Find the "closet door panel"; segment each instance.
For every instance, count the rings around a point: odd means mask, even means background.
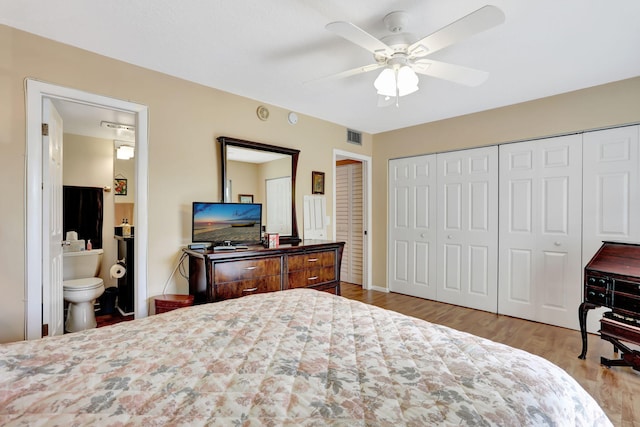
[[[640,168],[639,139],[640,125],[584,133],[583,203],[583,228],[582,265],[584,268],[605,240],[613,241],[634,242],[640,241]],[[587,331],[596,333],[599,328],[599,320],[605,309],[591,311],[587,318]]]
[[[443,283],[443,290],[451,292],[460,295],[461,291],[461,258],[462,246],[455,244],[444,244],[444,258],[443,262],[445,267],[445,271]]]
[[[489,296],[489,275],[490,273],[488,269],[489,263],[489,257],[488,248],[485,246],[475,246],[471,245],[469,248],[469,271],[471,272],[470,279],[469,294],[484,297]]]
[[[567,136],[500,146],[500,234],[499,313],[575,329],[578,329],[577,308],[580,303],[581,285],[580,247],[581,243],[581,172],[582,168],[581,135]]]
[[[435,256],[436,223],[435,202],[436,193],[435,189],[436,175],[435,154],[410,158],[390,160],[389,165],[389,193],[388,276],[389,290],[396,292],[435,300],[436,292],[435,281],[436,277]]]
[[[499,293],[506,293],[506,297],[510,300],[525,304],[525,306],[530,306],[531,302],[532,274],[533,255],[531,250],[521,249],[510,249],[508,252],[509,257],[506,265],[500,269],[505,268],[507,272],[509,280],[507,289],[500,288]]]
[[[437,239],[438,255],[438,285],[437,300],[445,302],[488,311],[497,311],[497,223],[498,165],[497,146],[438,154],[438,235]]]

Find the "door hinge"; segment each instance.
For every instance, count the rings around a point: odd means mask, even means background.
[[[46,123],[42,123],[42,136],[48,136],[49,134],[48,128],[48,124]]]

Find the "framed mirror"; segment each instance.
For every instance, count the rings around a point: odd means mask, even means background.
[[[295,188],[297,165],[300,150],[222,136],[217,138],[220,145],[221,155],[221,181],[222,201],[241,203],[246,200],[251,200],[255,203],[263,203],[263,224],[268,232],[279,233],[281,243],[288,244],[297,244],[301,240],[298,233],[295,196]]]

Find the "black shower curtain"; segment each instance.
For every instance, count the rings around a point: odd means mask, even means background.
[[[66,238],[67,231],[77,231],[79,239],[90,240],[94,249],[102,248],[103,208],[103,189],[91,187],[63,186],[63,228],[64,232],[63,237]]]

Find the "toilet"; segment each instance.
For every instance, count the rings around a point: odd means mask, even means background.
[[[94,301],[103,294],[105,290],[103,280],[98,276],[104,251],[99,249],[82,251],[68,252],[63,253],[63,298],[69,303],[67,317],[65,323],[65,332],[75,332],[97,327],[94,309]]]

